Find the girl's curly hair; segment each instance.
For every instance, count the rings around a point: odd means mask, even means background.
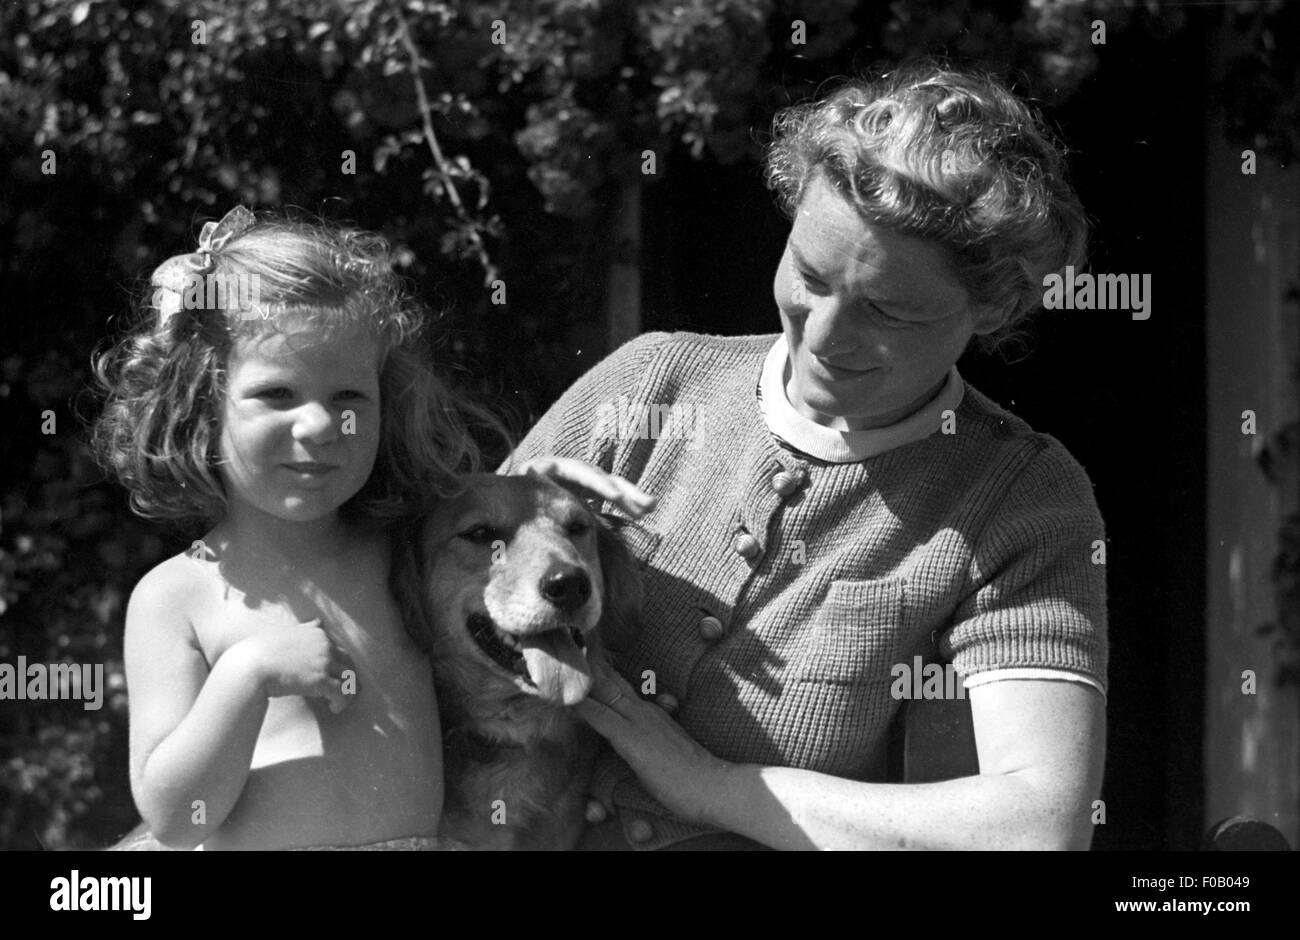
[[[766,161],[766,180],[786,215],[793,218],[811,180],[820,171],[868,222],[931,241],[946,249],[955,273],[974,303],[1008,311],[1002,325],[980,343],[989,351],[1021,336],[1015,326],[1041,306],[1044,276],[1084,262],[1089,222],[1068,179],[1063,154],[1039,115],[992,77],[945,68],[926,60],[869,81],[850,81],[821,100],[789,107],[776,115]]]
[[[380,353],[381,429],[379,451],[369,480],[341,509],[351,520],[375,523],[408,516],[431,500],[457,491],[457,475],[484,469],[480,444],[509,449],[510,436],[496,414],[445,384],[435,373],[423,336],[425,313],[392,270],[390,248],[382,236],[331,224],[264,215],[212,254],[211,280],[232,288],[200,294],[210,306],[159,315],[160,291],[141,304],[138,319],[125,337],[94,358],[94,373],[106,403],[91,432],[96,458],[129,489],[132,509],[145,518],[212,524],[225,513],[226,495],[218,472],[218,445],[230,355],[238,339],[271,329],[287,313],[292,323],[329,333],[363,328],[376,338]]]

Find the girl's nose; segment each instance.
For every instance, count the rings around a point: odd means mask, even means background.
[[[293,432],[296,439],[318,443],[328,442],[338,435],[334,416],[331,410],[316,402],[305,402],[296,412],[294,421]]]

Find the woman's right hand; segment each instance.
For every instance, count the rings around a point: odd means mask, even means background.
[[[544,455],[502,469],[510,475],[521,475],[532,473],[547,477],[583,498],[601,498],[618,506],[636,520],[654,508],[657,498],[625,478],[574,458]]]
[[[326,698],[332,713],[341,713],[351,702],[355,689],[355,667],[324,629],[320,617],[307,622],[270,628],[240,642],[237,646],[247,646],[260,690],[268,697],[297,696]],[[347,678],[351,679],[348,692],[343,691]]]

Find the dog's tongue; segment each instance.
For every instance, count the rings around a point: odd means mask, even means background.
[[[587,696],[593,682],[585,657],[564,629],[518,639],[530,678],[543,697],[567,706],[576,704]]]

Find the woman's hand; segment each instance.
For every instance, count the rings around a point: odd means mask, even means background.
[[[645,700],[620,676],[602,663],[592,668],[596,681],[590,694],[574,708],[588,724],[605,738],[632,768],[648,791],[678,818],[691,823],[708,823],[713,817],[711,806],[723,793],[722,777],[728,765],[715,757],[688,735],[666,711],[671,699],[655,704]]]
[[[510,476],[534,473],[547,477],[584,498],[598,497],[618,505],[633,518],[639,518],[654,508],[657,498],[623,477],[608,473],[600,468],[576,459],[554,456],[533,458],[509,469]]]

